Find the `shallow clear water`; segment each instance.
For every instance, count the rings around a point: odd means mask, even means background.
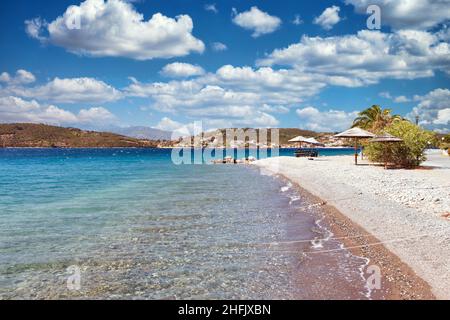
[[[338,248],[340,244],[331,240],[319,246],[310,243],[310,239],[328,237],[330,232],[316,224],[321,214],[319,209],[302,210],[307,204],[286,182],[278,178],[261,175],[256,169],[244,166],[210,165],[172,165],[169,150],[131,149],[0,149],[0,298],[134,298],[138,299],[193,298],[279,299],[364,297],[364,283],[359,270],[366,262],[345,252],[311,258],[307,253],[322,248]],[[80,290],[69,290],[67,280],[74,272],[70,265],[80,271]]]

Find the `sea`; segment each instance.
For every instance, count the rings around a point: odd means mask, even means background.
[[[349,299],[371,299],[371,293],[366,284],[364,270],[367,260],[351,254],[327,227],[321,207],[307,200],[292,184],[281,177],[262,174],[256,167],[245,165],[174,164],[171,149],[8,149],[0,149],[0,299]],[[320,149],[320,156],[352,154],[353,149]],[[293,156],[294,149],[282,149],[275,156]]]

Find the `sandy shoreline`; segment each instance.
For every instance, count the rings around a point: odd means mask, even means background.
[[[321,158],[313,161],[288,157],[273,158],[260,160],[255,163],[266,174],[280,174],[299,186],[300,192],[309,195],[313,201],[326,202],[323,207],[326,212],[327,221],[336,237],[350,237],[343,242],[353,253],[370,259],[370,264],[379,266],[382,273],[382,289],[374,293],[374,299],[450,299],[450,221],[443,217],[450,209],[449,190],[444,186],[450,182],[450,167],[430,170],[384,170],[379,167],[363,165],[357,167],[351,164],[351,156]]]

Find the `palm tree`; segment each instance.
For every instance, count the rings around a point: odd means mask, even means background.
[[[374,105],[369,108],[364,110],[359,113],[357,118],[354,121],[352,127],[360,127],[360,128],[376,132],[379,131],[395,121],[401,120],[403,118],[398,115],[392,115],[392,109],[383,109],[378,105]]]

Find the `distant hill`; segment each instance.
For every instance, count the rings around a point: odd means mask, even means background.
[[[158,140],[163,140],[170,141],[172,133],[170,132],[157,129],[143,126],[134,126],[132,127],[128,127],[120,128],[122,127],[113,128],[108,131],[122,135],[139,139]]]
[[[278,130],[279,134],[279,142],[282,146],[282,144],[287,144],[289,140],[297,136],[313,137],[317,138],[328,134],[322,133],[318,133],[313,131],[300,129],[296,128],[277,128],[276,130]],[[268,137],[268,142],[271,142],[271,130],[275,129],[266,129],[268,130],[267,139]],[[226,129],[220,129],[220,130],[224,136],[225,134]],[[258,136],[259,134],[259,130],[261,129],[254,129],[258,132]],[[207,136],[215,133],[211,132],[213,133],[205,134]]]
[[[74,128],[67,128],[40,124],[18,123],[16,124],[0,124],[0,147],[40,147],[81,148],[136,147],[156,147],[157,143],[153,141],[143,140],[106,132],[85,131]]]

